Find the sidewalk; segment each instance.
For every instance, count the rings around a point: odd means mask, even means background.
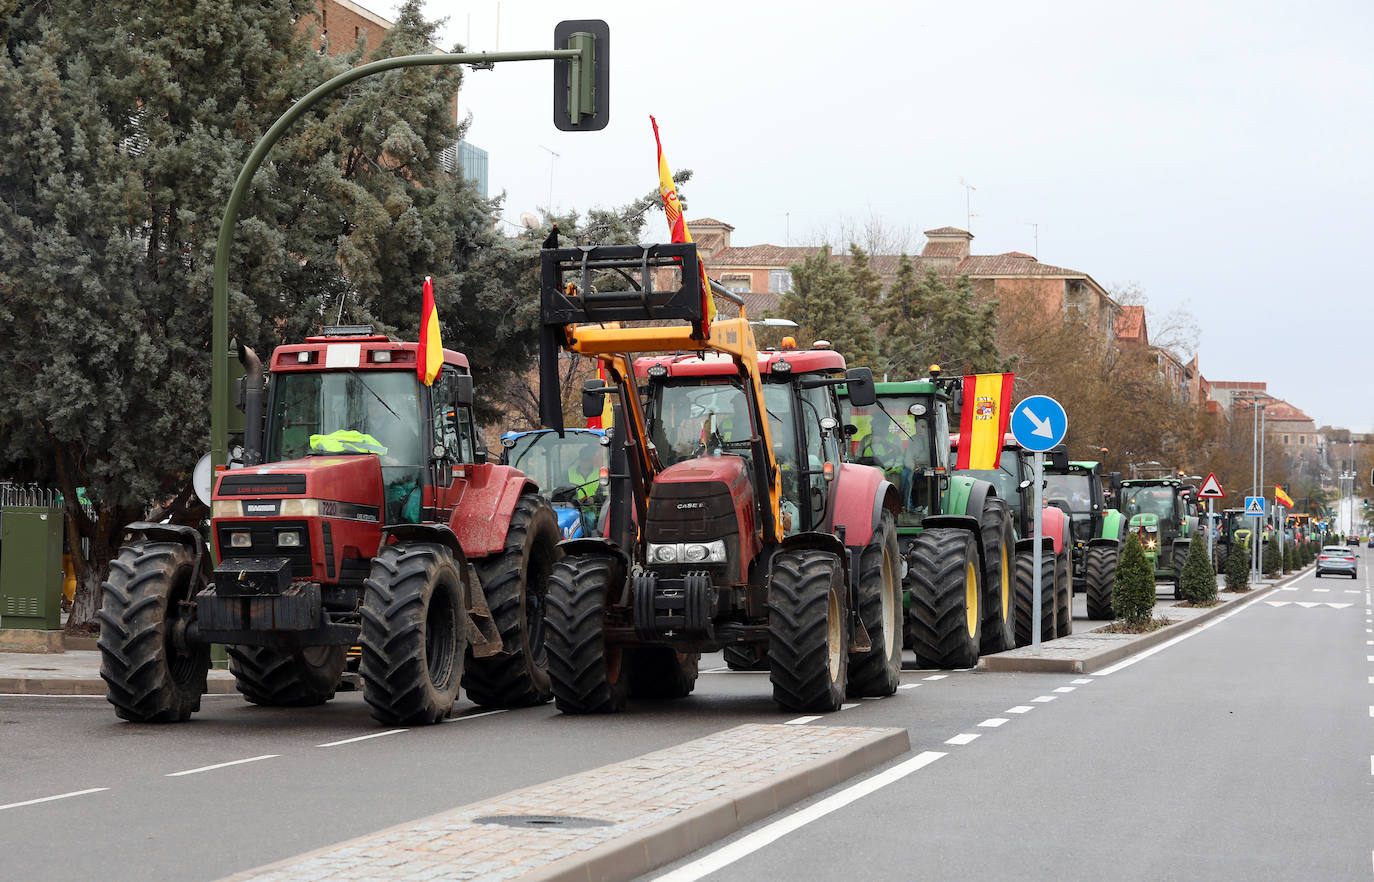
[[[1119,634],[1101,632],[1110,622],[1095,622],[1090,630],[1043,642],[1038,653],[1024,647],[980,658],[976,669],[994,672],[1089,673],[1103,669],[1127,657],[1174,638],[1211,619],[1235,610],[1246,603],[1267,595],[1277,588],[1304,575],[1311,567],[1306,567],[1275,580],[1262,580],[1248,591],[1241,593],[1218,591],[1219,605],[1208,609],[1177,606],[1173,599],[1157,601],[1154,617],[1169,619],[1173,624],[1146,634]],[[1218,576],[1219,587],[1225,580]]]
[[[59,653],[0,652],[0,694],[75,695],[105,695],[106,687],[99,674],[100,654],[97,650],[69,650]],[[208,694],[235,694],[234,679],[228,671],[211,669],[207,678]]]

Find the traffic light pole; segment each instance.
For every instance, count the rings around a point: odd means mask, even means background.
[[[440,54],[403,56],[371,62],[334,77],[310,92],[294,104],[270,127],[253,148],[238,176],[226,207],[219,232],[213,276],[211,458],[213,466],[220,467],[228,463],[228,423],[231,404],[229,387],[228,268],[234,233],[241,205],[256,172],[270,150],[293,124],[323,98],[360,79],[392,70],[412,67],[469,64],[481,69],[500,62],[539,60],[566,60],[571,68],[568,86],[572,98],[570,111],[580,117],[595,112],[586,102],[595,98],[589,95],[585,83],[594,69],[594,40],[583,34],[574,34],[569,43],[577,48],[517,52]]]

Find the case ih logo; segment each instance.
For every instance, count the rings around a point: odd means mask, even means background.
[[[676,504],[676,510],[691,510],[705,508],[705,503],[697,502],[688,502],[686,503],[680,503]]]
[[[976,399],[974,417],[978,420],[989,420],[995,418],[996,412],[996,405],[994,399],[989,396],[978,396]]]

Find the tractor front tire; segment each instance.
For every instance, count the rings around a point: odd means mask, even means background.
[[[842,563],[836,554],[815,549],[779,551],[773,558],[768,595],[770,644],[769,649],[770,676],[774,701],[785,710],[805,713],[837,711],[844,701],[849,657],[845,636],[847,618]]]
[[[1190,540],[1176,540],[1172,543],[1171,552],[1171,561],[1174,573],[1174,586],[1173,595],[1176,600],[1184,600],[1181,584],[1183,569],[1188,555]]]
[[[638,699],[668,700],[686,697],[693,691],[698,675],[700,652],[681,652],[670,646],[649,646],[629,650],[630,659],[628,687],[630,697]]]
[[[983,583],[985,591],[980,652],[989,654],[1015,648],[1014,566],[1015,544],[1011,515],[1006,503],[998,498],[989,498],[985,503],[980,524],[981,535],[984,554]]]
[[[243,645],[230,645],[226,647],[229,658],[229,668],[235,679],[236,688],[250,702],[264,706],[299,707],[320,705],[333,698],[342,675],[346,658],[346,647],[329,645],[310,646],[292,650]]]
[[[134,722],[181,722],[200,709],[201,696],[206,692],[210,657],[209,644],[184,647],[176,637],[189,614],[182,613],[181,601],[190,601],[196,590],[195,556],[190,549],[176,542],[154,542],[124,546],[111,564],[108,579],[103,583],[98,646],[101,654],[100,674],[107,684],[107,697],[118,717]]]
[[[509,522],[504,552],[474,563],[489,610],[502,639],[502,652],[485,658],[469,657],[465,663],[462,685],[469,699],[480,705],[492,707],[519,707],[543,704],[552,696],[545,645],[546,596],[549,574],[558,555],[560,536],[557,518],[550,504],[535,494],[522,494]]]
[[[901,563],[894,517],[888,510],[881,513],[879,528],[862,552],[858,592],[859,614],[872,646],[868,652],[851,656],[849,662],[847,692],[851,697],[877,697],[895,694],[900,683],[903,621]]]
[[[975,538],[970,532],[955,528],[936,528],[923,531],[912,546],[911,589],[909,615],[913,621],[912,634],[919,666],[946,669],[972,668],[977,662],[981,646],[982,612],[980,605],[984,596]]]
[[[766,645],[748,644],[732,644],[724,647],[723,652],[723,659],[728,668],[733,671],[768,671],[768,651]]]
[[[1018,553],[1016,567],[1016,643],[1018,647],[1032,645],[1035,616],[1034,597],[1034,564],[1033,549]],[[1041,551],[1041,578],[1040,633],[1042,641],[1053,639],[1055,632],[1055,581],[1056,559],[1054,553]]]
[[[1073,598],[1071,552],[1066,548],[1057,555],[1055,575],[1056,619],[1054,637],[1071,636],[1073,628],[1073,615],[1072,606]]]
[[[360,668],[364,697],[375,719],[389,725],[433,724],[442,721],[451,711],[457,696],[467,647],[467,621],[463,582],[457,561],[448,547],[439,543],[406,542],[385,546],[373,561],[362,607],[361,661]]]
[[[1089,547],[1086,552],[1085,565],[1087,617],[1092,620],[1110,620],[1114,618],[1112,599],[1120,547],[1100,545]]]
[[[569,714],[610,713],[624,709],[628,693],[629,653],[617,647],[607,647],[603,630],[607,598],[616,593],[614,582],[619,566],[615,558],[605,555],[577,555],[563,558],[554,565],[549,576],[545,623],[547,635],[548,668],[555,705],[561,712]]]

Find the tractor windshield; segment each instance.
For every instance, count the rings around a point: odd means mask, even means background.
[[[372,452],[380,456],[386,493],[387,522],[419,521],[421,474],[423,462],[417,380],[414,372],[399,370],[291,372],[275,375],[272,407],[267,434],[266,462],[282,461],[322,453]]]
[[[1013,510],[1019,509],[1020,492],[1018,477],[1018,451],[1013,448],[1003,448],[998,470],[960,470],[959,474],[988,481],[994,485],[999,498],[1004,499]]]
[[[654,399],[650,413],[649,436],[657,450],[660,462],[665,466],[700,456],[730,453],[747,456],[754,433],[750,423],[748,405],[744,392],[739,386],[727,381],[687,385],[664,383],[654,383]]]
[[[1161,522],[1172,522],[1178,519],[1175,510],[1175,493],[1173,487],[1165,486],[1126,486],[1122,492],[1123,508],[1128,517],[1137,514],[1156,514]]]
[[[600,444],[600,436],[593,433],[568,431],[562,439],[554,432],[533,432],[513,437],[502,461],[523,472],[537,483],[544,495],[561,499],[568,495],[567,501],[594,497],[599,487],[599,469],[607,463],[606,448]]]
[[[884,395],[878,404],[868,407],[857,407],[846,403],[846,421],[858,430],[849,440],[851,461],[861,464],[872,465],[890,473],[914,469],[929,468],[935,465],[932,459],[929,397]],[[919,403],[924,415],[917,417],[910,413],[912,406]]]

